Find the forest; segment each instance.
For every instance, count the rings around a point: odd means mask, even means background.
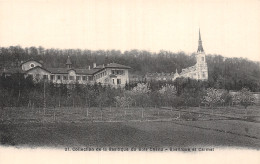
[[[88,68],[88,65],[92,67],[94,62],[98,64],[107,64],[113,62],[129,66],[131,67],[130,74],[130,78],[133,76],[143,77],[147,73],[163,72],[166,73],[175,72],[176,68],[180,74],[181,69],[194,65],[196,62],[196,53],[188,54],[181,52],[174,53],[172,52],[162,50],[158,53],[141,50],[134,50],[122,52],[119,50],[99,50],[95,51],[76,49],[45,49],[42,47],[35,47],[23,48],[19,46],[12,46],[8,47],[0,47],[0,69],[6,68],[15,67],[20,63],[29,59],[33,59],[38,61],[42,61],[44,67],[65,67],[65,63],[68,55],[70,57],[75,68]],[[217,89],[234,90],[239,90],[245,87],[249,88],[253,92],[260,92],[260,62],[251,61],[244,58],[226,58],[220,55],[211,54],[207,54],[206,59],[208,65],[209,77],[207,84],[209,86]]]

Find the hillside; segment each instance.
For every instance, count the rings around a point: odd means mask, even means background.
[[[195,54],[188,55],[183,52],[175,53],[161,50],[159,53],[152,53],[148,51],[133,50],[122,52],[117,50],[103,51],[105,50],[90,51],[92,50],[69,49],[62,50],[60,49],[45,49],[42,47],[38,47],[22,48],[18,46],[12,46],[4,48],[2,47],[0,52],[1,56],[0,67],[3,68],[14,67],[21,62],[32,58],[39,61],[43,61],[45,67],[65,67],[65,63],[67,56],[70,56],[74,67],[83,68],[88,68],[88,65],[92,67],[94,62],[98,64],[106,64],[114,62],[129,66],[131,67],[130,73],[133,75],[140,75],[142,76],[149,72],[174,72],[177,68],[179,72],[184,68],[194,65],[196,61],[195,58]],[[209,86],[217,88],[224,88],[228,90],[238,90],[243,87],[247,87],[253,91],[260,91],[260,63],[241,58],[225,58],[220,55],[213,55],[207,54],[207,61],[209,72]]]

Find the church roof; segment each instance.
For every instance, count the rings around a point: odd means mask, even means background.
[[[200,52],[204,52],[204,49],[203,49],[201,37],[200,30],[199,31],[199,43],[197,52],[200,53]]]

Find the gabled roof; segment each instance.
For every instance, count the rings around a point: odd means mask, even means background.
[[[26,71],[26,73],[32,70],[39,68],[45,70],[47,72],[52,73],[50,71],[45,68],[38,66],[36,66]]]
[[[42,65],[43,64],[33,59],[29,59],[25,61],[20,64],[20,65],[24,65],[22,64],[32,61],[36,62]]]

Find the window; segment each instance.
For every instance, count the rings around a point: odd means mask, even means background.
[[[92,76],[88,76],[88,80],[91,81],[93,80],[93,77]]]
[[[117,79],[117,84],[121,84],[121,79]]]
[[[43,79],[48,79],[48,75],[43,75]]]
[[[204,61],[204,57],[202,57],[201,60]]]
[[[76,76],[76,79],[77,81],[82,79],[81,78],[80,76]]]
[[[204,71],[202,76],[204,77],[202,78],[205,78],[205,74]]]
[[[50,76],[51,80],[54,80],[54,75],[52,75]]]
[[[112,70],[112,74],[117,75],[124,75],[124,70]]]
[[[82,76],[82,80],[86,81],[86,76]]]
[[[68,78],[65,74],[63,77],[63,80],[67,80]]]
[[[74,80],[74,76],[69,76],[69,80]]]
[[[114,82],[115,79],[113,79],[113,84],[115,84],[115,80]]]
[[[33,64],[30,64],[31,69],[32,68],[36,66],[32,63]]]
[[[61,78],[61,76],[59,75],[57,75],[57,79],[60,80]]]

